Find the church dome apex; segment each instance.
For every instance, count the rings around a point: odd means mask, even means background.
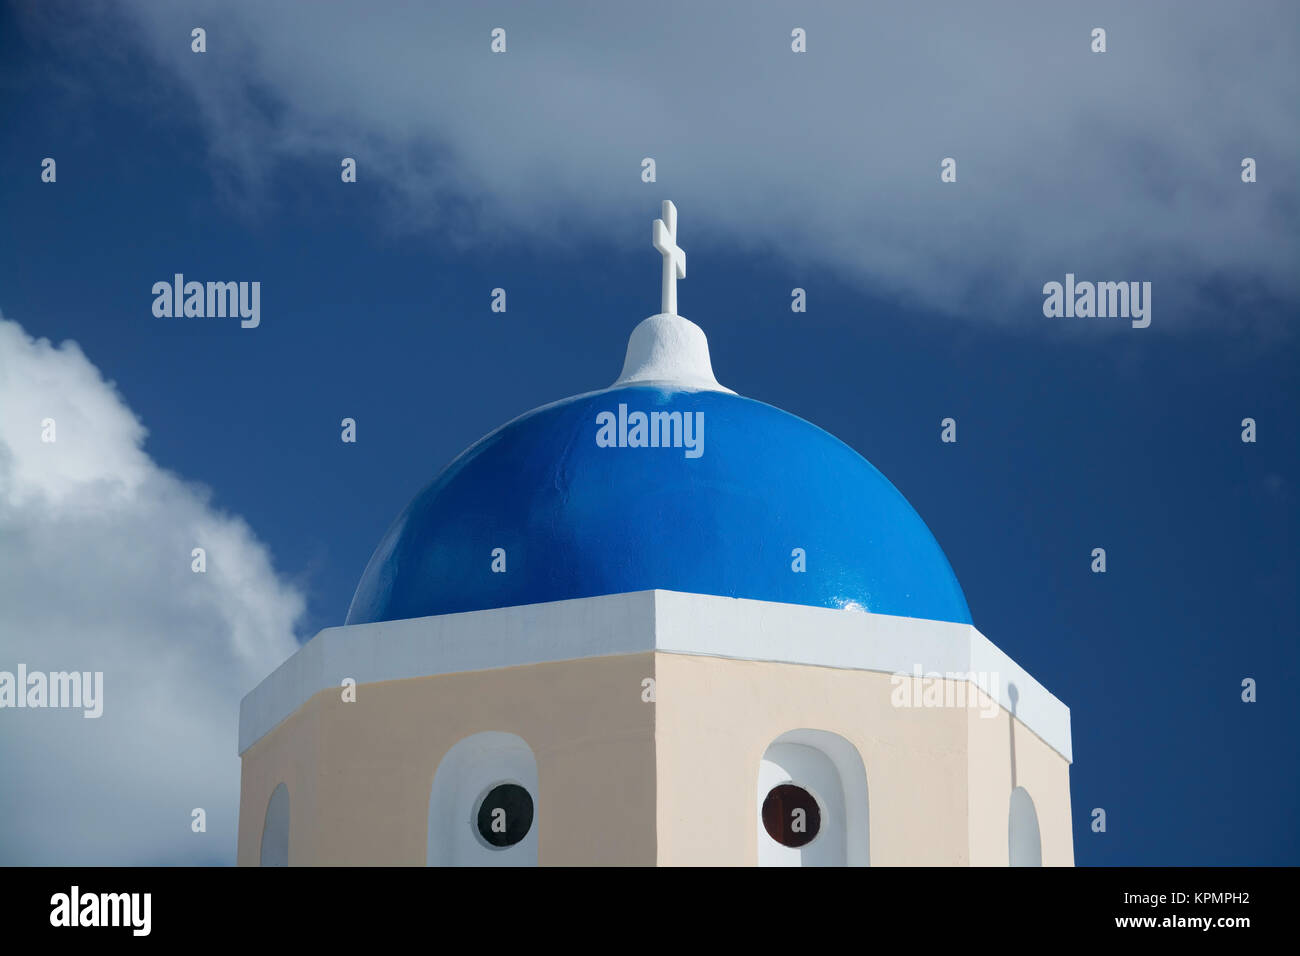
[[[701,327],[678,315],[660,313],[644,320],[636,326],[629,338],[623,371],[612,387],[636,384],[658,384],[678,387],[689,390],[707,390],[734,393],[717,382],[712,368],[707,338]]]
[[[508,422],[467,449],[412,501],[383,538],[362,575],[347,617],[350,625],[648,590],[668,590],[878,613],[970,624],[969,610],[952,568],[925,523],[893,485],[858,453],[823,430],[777,408],[738,395],[716,382],[704,331],[676,313],[676,280],[685,276],[685,254],[676,244],[676,209],[668,202],[654,228],[654,245],[664,255],[663,310],[637,324],[629,339],[622,375],[609,387],[545,405]]]

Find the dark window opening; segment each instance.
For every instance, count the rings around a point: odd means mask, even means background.
[[[490,847],[501,848],[512,846],[523,840],[531,828],[534,812],[532,797],[524,787],[511,783],[495,786],[484,798],[477,812],[477,827],[479,835]]]
[[[788,783],[775,786],[765,798],[762,809],[762,820],[767,833],[777,842],[788,847],[797,848],[809,844],[819,834],[821,823],[819,805],[811,793],[801,787]]]

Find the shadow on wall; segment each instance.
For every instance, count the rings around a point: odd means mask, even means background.
[[[274,789],[268,804],[260,848],[259,866],[289,866],[289,834],[290,812],[289,794],[285,783],[280,783]]]
[[[1009,721],[1011,784],[1012,790],[1010,802],[1008,826],[1009,854],[1009,866],[1041,866],[1041,840],[1036,810],[1032,799],[1026,790],[1018,785],[1017,776],[1015,737],[1019,691],[1015,683],[1009,683],[1008,690],[1011,717]]]
[[[1022,787],[1017,787],[1011,792],[1009,815],[1008,837],[1009,841],[1009,866],[1041,866],[1042,862],[1040,834],[1038,820],[1034,803],[1028,792]]]

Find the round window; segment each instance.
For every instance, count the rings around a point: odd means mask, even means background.
[[[787,847],[798,848],[808,844],[819,834],[821,823],[821,812],[816,798],[807,790],[791,783],[775,786],[765,798],[762,808],[762,821],[767,832],[773,840]]]
[[[525,838],[531,828],[534,814],[534,806],[531,796],[525,788],[513,783],[505,783],[493,787],[483,799],[478,809],[476,823],[479,835],[490,847],[503,848],[515,845]]]

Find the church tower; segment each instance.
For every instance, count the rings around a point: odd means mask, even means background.
[[[816,426],[718,384],[702,329],[676,313],[676,283],[686,275],[673,204],[665,202],[652,239],[663,258],[663,306],[632,331],[622,373],[611,386],[537,408],[499,427],[460,455],[414,498],[381,540],[359,583],[344,626],[322,630],[242,700],[239,733],[242,773],[238,858],[240,865],[1073,865],[1069,780],[1071,735],[1068,709],[974,627],[960,586],[934,536],[901,494],[867,460]]]

